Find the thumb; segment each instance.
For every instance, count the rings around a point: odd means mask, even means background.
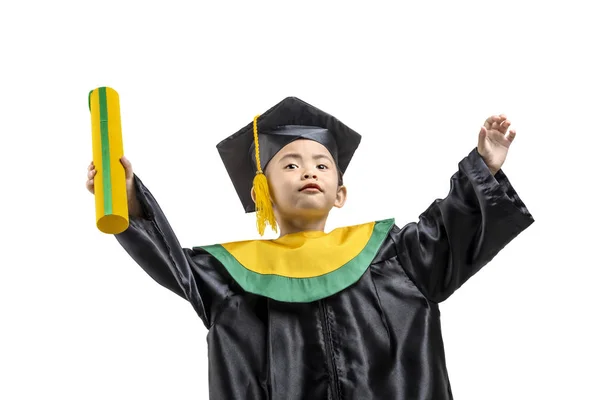
[[[486,128],[482,126],[479,133],[478,140],[479,145],[482,146],[484,143],[487,136],[487,132]]]
[[[124,155],[120,160],[125,170],[126,181],[133,178],[133,171],[131,163]]]

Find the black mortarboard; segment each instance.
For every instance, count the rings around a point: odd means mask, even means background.
[[[273,156],[285,146],[295,140],[302,138],[314,140],[325,146],[333,156],[339,170],[343,174],[346,170],[361,140],[361,136],[334,117],[295,97],[287,97],[279,103],[255,118],[255,120],[219,143],[217,148],[246,213],[257,211],[257,207],[250,196],[256,174],[263,171]],[[256,162],[255,141],[256,134],[259,146],[259,166]]]

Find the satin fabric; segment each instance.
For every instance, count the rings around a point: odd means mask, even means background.
[[[262,132],[258,134],[261,164],[262,169],[265,170],[271,160],[283,147],[292,142],[299,139],[306,139],[313,140],[323,145],[331,154],[336,165],[338,164],[338,152],[337,143],[333,134],[325,128],[310,126],[306,126],[286,125],[266,132]],[[254,141],[250,147],[249,155],[256,170],[257,166],[256,157],[256,149]]]
[[[357,283],[329,297],[309,303],[285,303],[244,292],[215,258],[200,249],[182,248],[156,200],[136,175],[135,179],[138,198],[144,211],[143,218],[132,218],[130,228],[115,237],[137,263],[157,282],[188,301],[208,328],[210,399],[315,399],[373,399],[450,400],[453,396],[446,366],[438,304],[446,299],[534,221],[502,170],[493,176],[475,149],[459,163],[459,169],[451,178],[450,193],[443,199],[435,200],[420,216],[418,221],[402,227],[393,226],[372,264]]]

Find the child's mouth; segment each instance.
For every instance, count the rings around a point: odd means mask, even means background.
[[[321,191],[321,189],[318,185],[314,184],[307,184],[309,185],[305,185],[302,189],[301,187],[300,191],[304,191],[319,192]]]

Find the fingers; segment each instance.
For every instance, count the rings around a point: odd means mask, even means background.
[[[506,115],[502,114],[497,116],[495,117],[497,117],[492,126],[492,130],[493,129],[497,130],[503,133],[507,133],[506,132],[507,127],[504,126],[507,121],[507,119]]]
[[[88,179],[92,179],[92,181],[95,176],[97,172],[97,170],[93,169],[91,170],[89,170],[87,175]]]
[[[507,138],[510,143],[512,143],[516,136],[516,130],[512,129],[514,130],[510,130],[508,135]]]
[[[484,123],[484,128],[490,130],[488,129],[492,129],[493,124],[498,121],[499,117],[500,116],[494,115],[486,119],[486,120]]]
[[[511,124],[512,123],[508,120],[506,120],[502,122],[499,127],[499,131],[503,133],[504,134],[506,133]]]
[[[94,178],[97,172],[94,165],[93,160],[89,165],[87,169],[88,173],[87,172],[86,188],[90,193],[94,194]]]
[[[90,193],[94,194],[94,180],[93,178],[86,180],[86,188]]]
[[[94,194],[94,177],[96,173],[95,167],[94,166],[93,161],[88,165],[87,172],[86,188],[90,193]]]
[[[500,126],[504,123],[504,121],[508,118],[503,114],[499,115],[495,115],[491,116],[485,121],[484,126],[488,130],[492,129],[499,130]]]
[[[491,116],[485,121],[484,126],[487,130],[497,130],[503,134],[507,134],[506,133],[511,124],[507,117],[504,113],[499,115],[495,115]]]
[[[511,122],[507,119],[506,115],[502,114],[500,115],[501,121],[498,125],[498,129],[501,133],[506,134],[507,131],[511,124]]]

